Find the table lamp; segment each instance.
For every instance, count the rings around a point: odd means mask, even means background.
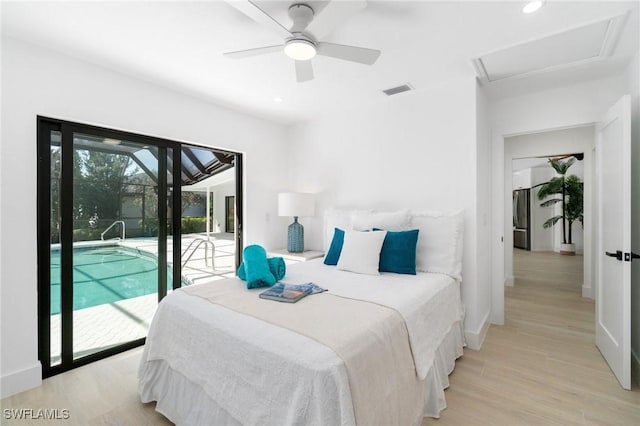
[[[294,222],[288,226],[287,250],[292,253],[300,253],[304,251],[304,228],[298,221],[299,216],[314,216],[315,204],[313,194],[303,193],[280,193],[278,196],[278,212],[279,216],[293,216]]]

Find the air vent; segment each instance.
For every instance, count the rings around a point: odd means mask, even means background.
[[[406,84],[381,91],[388,96],[396,95],[397,94],[408,91],[414,90],[414,88],[411,84],[407,83]]]

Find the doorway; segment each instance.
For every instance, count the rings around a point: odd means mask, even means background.
[[[573,229],[584,228],[580,251],[583,256],[583,279],[581,292],[583,297],[593,298],[592,278],[595,273],[593,264],[590,260],[592,255],[594,206],[593,200],[595,127],[590,124],[575,127],[543,131],[505,137],[504,142],[504,182],[503,195],[505,209],[504,238],[504,252],[505,286],[513,286],[514,280],[513,257],[514,237],[513,223],[511,219],[514,215],[513,198],[513,180],[514,172],[534,168],[546,162],[548,157],[563,157],[570,154],[583,153],[582,160],[576,162],[581,170],[584,184],[584,225],[574,224]],[[531,245],[534,249],[549,250],[559,252],[561,240],[560,233],[552,228],[552,233],[542,227],[545,215],[552,217],[548,212],[540,211],[537,203],[531,203],[534,213],[530,227],[532,239]],[[539,185],[547,172],[539,170],[533,186]],[[535,198],[536,188],[531,199]]]
[[[555,305],[554,310],[557,315],[569,317],[573,314],[564,303],[571,300],[573,304],[579,303],[582,311],[590,306],[593,317],[594,305],[580,301],[584,279],[583,209],[584,154],[580,152],[558,156],[547,155],[540,157],[517,158],[512,160],[513,216],[513,289],[508,288],[504,295],[514,301],[525,297],[532,301],[546,302],[539,305]],[[542,315],[538,318],[545,327],[553,327],[553,321],[542,322]],[[509,319],[516,314],[511,310],[507,312]],[[573,255],[569,255],[569,247],[575,248]],[[541,133],[540,137],[548,136]]]

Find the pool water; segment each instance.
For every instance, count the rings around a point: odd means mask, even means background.
[[[150,294],[157,293],[158,281],[158,269],[157,260],[154,256],[121,247],[109,246],[110,247],[74,248],[73,269],[74,288],[73,295],[73,309],[76,310]],[[60,250],[53,250],[51,254],[51,314],[60,314]],[[172,272],[169,268],[167,281],[171,282]]]

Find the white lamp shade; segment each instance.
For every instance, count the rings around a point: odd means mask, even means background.
[[[279,216],[300,217],[305,217],[314,216],[315,206],[315,202],[313,194],[303,193],[280,193],[278,196],[278,212]]]

